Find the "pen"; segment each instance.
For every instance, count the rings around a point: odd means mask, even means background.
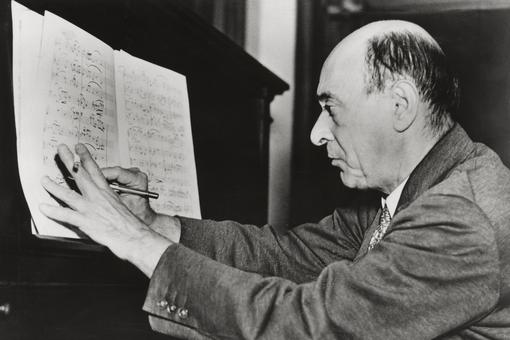
[[[155,192],[140,190],[127,187],[119,185],[114,183],[110,183],[109,186],[114,190],[123,193],[128,193],[150,198],[157,199],[159,196],[159,194]]]
[[[138,195],[144,197],[156,199],[159,198],[159,194],[155,192],[140,190],[119,185],[120,184],[110,183],[109,186],[114,190],[118,192]],[[74,153],[74,161],[73,165],[72,170],[73,173],[77,173],[81,163],[81,161],[78,155]],[[67,177],[70,179],[74,181],[74,177]]]
[[[126,193],[138,195],[144,197],[150,198],[157,199],[159,198],[159,194],[155,192],[136,189],[127,187],[114,183],[109,183],[109,187],[115,191],[122,193]],[[71,180],[74,181],[74,177],[67,177]],[[74,170],[74,165],[73,167],[73,172]]]

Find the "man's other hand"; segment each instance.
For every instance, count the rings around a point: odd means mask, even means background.
[[[151,208],[148,198],[133,194],[125,193],[120,193],[119,196],[121,200],[129,209],[133,213],[145,223],[150,228],[165,237],[174,242],[179,242],[180,234],[180,223],[178,219],[174,217],[157,213]],[[102,168],[102,172],[104,176],[109,182],[114,181],[124,186],[135,189],[147,191],[148,187],[148,176],[137,168],[131,168],[127,169],[118,166]]]
[[[107,180],[109,182],[116,182],[123,186],[144,191],[148,191],[148,176],[137,168],[131,168],[127,169],[119,166],[107,167],[101,169],[103,175]],[[133,194],[125,193],[118,193],[121,200],[130,210],[133,213],[147,225],[153,223],[156,218],[156,213],[150,206],[148,198]]]

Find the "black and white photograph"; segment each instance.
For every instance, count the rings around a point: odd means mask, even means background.
[[[359,340],[510,339],[510,0],[0,0],[0,183],[0,340],[151,340],[176,339]]]

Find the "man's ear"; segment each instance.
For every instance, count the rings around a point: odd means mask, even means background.
[[[399,80],[394,83],[391,89],[392,91],[392,99],[394,107],[393,122],[393,126],[396,131],[402,132],[408,129],[416,119],[418,106],[418,92],[416,86],[411,82],[407,80]]]

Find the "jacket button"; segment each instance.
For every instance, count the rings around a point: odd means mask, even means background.
[[[177,310],[177,306],[173,305],[169,305],[167,308],[167,312],[170,313],[175,313]]]
[[[162,300],[158,302],[157,305],[161,308],[163,309],[167,307],[168,306],[168,302],[166,300]]]
[[[188,316],[188,310],[185,308],[179,308],[177,314],[180,319],[186,319]]]

